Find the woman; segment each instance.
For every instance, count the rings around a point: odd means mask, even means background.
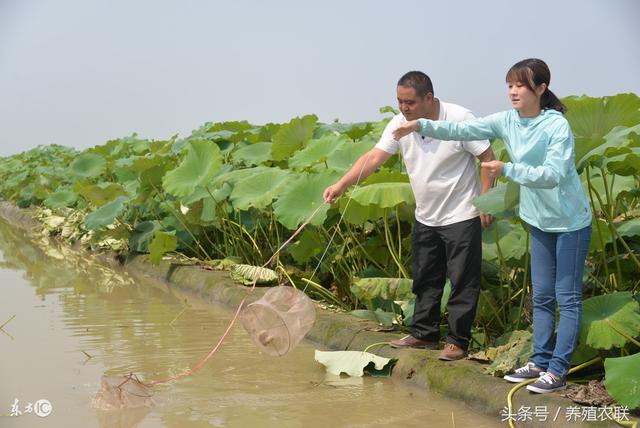
[[[396,139],[413,132],[440,140],[471,140],[501,138],[506,146],[511,162],[490,161],[480,164],[494,177],[502,175],[521,185],[519,217],[531,226],[531,263],[533,298],[533,322],[534,350],[529,363],[503,378],[509,381],[516,382],[537,378],[527,389],[539,393],[552,392],[566,388],[566,375],[570,367],[571,356],[576,346],[581,324],[582,304],[582,274],[591,235],[591,210],[575,166],[575,146],[573,134],[563,114],[567,109],[549,89],[550,71],[545,62],[539,59],[526,59],[515,64],[507,73],[508,94],[514,109],[482,118],[458,123],[420,119],[408,122],[398,127],[393,134]],[[556,301],[560,312],[555,343],[554,334]]]

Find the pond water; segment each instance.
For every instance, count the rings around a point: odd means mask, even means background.
[[[499,426],[499,415],[494,419],[477,414],[456,402],[390,378],[327,378],[323,367],[313,360],[315,345],[304,342],[284,357],[276,358],[260,354],[240,325],[234,328],[222,347],[201,371],[171,384],[154,386],[155,408],[111,411],[96,410],[90,406],[103,374],[124,375],[132,372],[146,380],[163,378],[189,367],[206,355],[225,329],[232,316],[230,309],[203,304],[149,280],[134,277],[121,268],[45,240],[41,242],[27,239],[22,231],[0,221],[0,325],[15,315],[0,331],[0,427],[69,427],[132,428],[172,427],[189,428],[214,427],[488,427]]]

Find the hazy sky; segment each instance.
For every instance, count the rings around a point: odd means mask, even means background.
[[[379,120],[379,106],[395,105],[395,82],[405,72],[416,68],[432,77],[437,97],[469,107],[479,116],[508,108],[504,75],[514,62],[529,57],[541,57],[552,70],[551,88],[559,96],[588,94],[598,96],[627,92],[640,93],[640,2],[635,0],[540,0],[525,2],[489,0],[477,1],[324,1],[107,0],[0,0],[0,157],[53,142],[82,149],[136,132],[143,138],[163,139],[177,133],[184,137],[207,121],[246,120],[256,124],[288,121],[293,117],[315,112],[324,123],[337,118],[343,122]]]

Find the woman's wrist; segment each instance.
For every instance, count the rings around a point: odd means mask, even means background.
[[[417,119],[417,127],[416,132],[417,132],[422,135],[423,132],[427,124],[427,119],[421,118],[419,119]]]

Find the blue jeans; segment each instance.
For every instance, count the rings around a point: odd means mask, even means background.
[[[580,332],[582,313],[582,279],[585,261],[591,236],[591,225],[576,231],[555,233],[543,231],[531,226],[531,267],[533,298],[533,324],[534,350],[530,360],[538,367],[555,375],[565,377],[569,369],[571,357],[575,349]],[[559,308],[559,321],[557,327],[557,337],[554,344],[554,335],[556,316],[556,302]]]

